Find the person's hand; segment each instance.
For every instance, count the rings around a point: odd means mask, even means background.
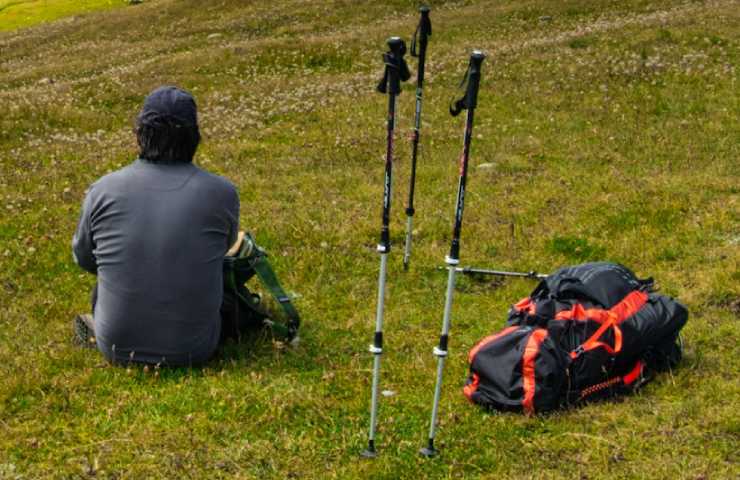
[[[226,256],[236,256],[243,242],[245,236],[245,232],[244,231],[240,231],[237,236],[236,240],[229,250],[226,252]]]

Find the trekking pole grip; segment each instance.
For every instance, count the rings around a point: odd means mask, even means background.
[[[463,95],[460,99],[453,102],[450,106],[450,115],[457,116],[464,110],[473,111],[477,105],[477,101],[481,72],[481,65],[486,56],[480,51],[474,50],[471,55],[468,67],[459,88],[465,87],[465,91]]]
[[[477,101],[481,74],[481,69],[482,63],[485,58],[485,54],[480,51],[476,50],[472,52],[470,59],[468,86],[466,93],[466,105],[467,109],[475,109],[477,105]]]
[[[383,59],[385,66],[384,75],[376,89],[381,93],[387,93],[391,95],[398,95],[401,91],[401,81],[406,81],[411,76],[406,62],[403,58],[406,52],[406,43],[399,37],[391,37],[386,41],[390,51],[383,54]]]
[[[428,42],[428,38],[432,33],[432,27],[430,17],[430,7],[425,5],[421,6],[419,10],[421,15],[419,27],[419,40],[420,44],[425,44]]]
[[[421,15],[420,20],[411,45],[411,56],[419,58],[419,64],[417,76],[417,87],[420,88],[424,80],[424,69],[426,53],[429,37],[432,33],[432,28],[430,16],[430,8],[427,6],[422,6],[419,10]]]

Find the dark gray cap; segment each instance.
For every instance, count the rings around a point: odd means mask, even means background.
[[[139,123],[143,125],[157,123],[164,121],[174,121],[185,126],[197,126],[197,109],[195,101],[191,94],[183,90],[173,86],[162,86],[151,92],[145,100],[144,104],[138,118]]]

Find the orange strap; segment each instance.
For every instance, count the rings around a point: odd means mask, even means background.
[[[635,365],[631,371],[622,377],[623,383],[626,385],[630,385],[639,379],[643,371],[644,363],[641,361],[637,361]]]
[[[587,340],[573,351],[570,354],[571,358],[574,359],[584,352],[599,348],[603,348],[612,355],[615,355],[621,351],[622,343],[622,334],[621,329],[617,326],[616,315],[610,313],[609,319],[601,324],[600,328]],[[599,338],[610,328],[614,328],[614,347],[612,347],[606,343],[599,340]]]
[[[534,399],[536,386],[535,367],[536,358],[539,353],[540,346],[549,333],[544,329],[536,329],[531,335],[527,342],[524,353],[522,363],[522,372],[524,396],[523,395],[522,404],[524,412],[529,415],[534,414]]]
[[[476,392],[479,385],[480,379],[477,373],[473,373],[473,379],[472,383],[464,386],[463,391],[464,395],[468,398],[469,401],[473,402],[472,395]]]
[[[536,311],[536,305],[530,297],[525,297],[513,306],[516,311],[521,312],[523,311],[531,315],[535,315]]]
[[[583,321],[590,320],[599,323],[603,323],[609,319],[612,314],[616,317],[616,323],[620,323],[634,315],[644,306],[648,299],[648,295],[644,292],[636,290],[629,294],[621,301],[608,310],[595,308],[585,309],[582,304],[576,304],[569,310],[562,311],[556,314],[556,320],[576,320]]]
[[[635,314],[644,306],[648,299],[648,295],[644,292],[637,290],[627,295],[623,300],[608,310],[600,309],[586,309],[580,304],[576,304],[569,310],[559,312],[556,316],[556,320],[590,320],[601,324],[600,328],[585,342],[569,354],[573,360],[584,352],[599,348],[603,348],[613,356],[621,351],[622,343],[622,333],[618,325]],[[614,346],[612,347],[598,339],[610,328],[614,328]]]

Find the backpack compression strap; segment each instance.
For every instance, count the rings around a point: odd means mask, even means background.
[[[648,294],[639,290],[634,290],[621,301],[609,310],[605,310],[596,308],[586,309],[580,304],[575,304],[572,309],[559,312],[556,316],[556,320],[590,320],[601,324],[600,328],[585,342],[569,354],[573,360],[586,351],[601,347],[612,355],[616,355],[621,350],[622,342],[622,332],[618,325],[638,312],[644,306],[648,299]],[[598,339],[610,328],[614,328],[614,344],[613,348]]]
[[[630,371],[626,375],[614,377],[604,382],[587,387],[581,391],[578,400],[581,401],[594,394],[610,388],[626,388],[635,391],[645,384],[650,379],[645,376],[645,364],[642,360],[638,360]]]

